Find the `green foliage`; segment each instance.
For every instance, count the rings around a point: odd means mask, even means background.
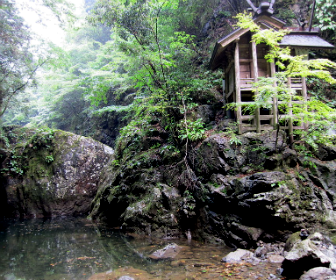
[[[111,166],[119,167],[120,165],[119,160],[113,160],[111,164],[113,165]]]
[[[54,131],[53,129],[45,128],[41,128],[43,129],[38,129],[36,134],[33,135],[29,141],[29,145],[35,150],[43,148],[43,147],[50,148],[50,146],[54,138]]]
[[[336,80],[331,75],[329,69],[332,68],[336,68],[336,63],[326,59],[315,59],[307,60],[305,56],[294,56],[290,55],[290,48],[280,48],[280,40],[290,31],[282,30],[276,31],[273,29],[261,29],[252,19],[245,14],[240,14],[236,16],[239,21],[238,26],[242,28],[249,28],[253,33],[252,40],[256,42],[257,44],[264,43],[270,47],[269,51],[265,57],[268,62],[275,62],[279,67],[279,68],[284,70],[286,77],[313,77],[325,80],[329,83],[336,83]]]
[[[10,147],[10,143],[8,138],[7,135],[3,129],[2,125],[1,127],[0,125],[0,139],[1,147],[2,147],[6,149],[8,149]]]
[[[174,141],[188,139],[194,141],[202,139],[205,131],[199,120],[187,123],[188,128],[178,123],[182,114],[186,114],[186,110],[191,110],[197,105],[193,100],[200,92],[207,91],[213,85],[209,81],[210,72],[197,76],[193,74],[200,71],[191,62],[194,58],[197,51],[193,36],[182,31],[178,31],[179,27],[175,18],[179,17],[177,7],[182,3],[178,0],[172,1],[156,1],[150,0],[141,2],[137,1],[115,1],[99,0],[96,5],[89,19],[91,23],[103,23],[113,28],[113,47],[117,46],[122,63],[122,68],[132,80],[125,81],[125,74],[120,75],[124,83],[132,85],[136,90],[133,105],[128,108],[133,110],[131,123],[121,131],[121,137],[130,137],[146,133],[139,130],[146,131],[152,122],[161,117],[163,127],[173,135]],[[100,101],[99,96],[93,93],[92,97]]]
[[[5,167],[1,169],[1,173],[15,175],[23,175],[24,173],[23,167],[21,162],[23,158],[20,154],[18,154],[16,150],[13,150],[11,156],[10,156],[8,161],[5,163]]]
[[[54,161],[54,157],[51,155],[49,155],[45,157],[46,164],[47,163],[52,163]]]
[[[182,139],[188,139],[191,141],[197,141],[201,140],[205,138],[205,133],[204,124],[201,119],[197,119],[196,121],[187,120],[186,123],[183,119],[180,123],[179,138]]]
[[[331,0],[317,0],[316,2],[316,6],[315,15],[318,26],[319,27],[320,27],[326,38],[327,37],[331,40],[336,40],[336,5],[335,1]]]
[[[192,194],[189,190],[185,190],[185,192],[183,194],[184,197],[189,200],[193,200],[194,198]]]
[[[239,139],[237,135],[238,131],[238,125],[237,123],[233,123],[231,122],[225,129],[224,135],[230,138],[229,142],[231,145],[233,144],[237,146],[242,144],[241,140]]]
[[[307,168],[315,169],[316,167],[315,163],[311,159],[315,157],[314,156],[310,148],[309,144],[305,143],[297,143],[293,145],[295,149],[298,153],[300,157],[302,157],[303,160],[302,161],[304,166],[309,167]],[[315,146],[315,143],[314,144]]]
[[[336,84],[332,85],[321,79],[315,78],[310,78],[308,79],[307,80],[307,84],[309,92],[313,97],[315,99],[321,101],[326,104],[330,107],[336,109],[336,101],[334,98],[336,91]]]
[[[219,1],[211,0],[205,6],[202,0],[183,0],[166,1],[162,0],[130,1],[119,0],[115,1],[99,0],[87,17],[88,21],[78,20],[76,28],[67,32],[67,47],[51,46],[48,63],[44,65],[37,87],[24,96],[20,96],[17,101],[24,106],[14,106],[6,116],[6,124],[14,124],[36,126],[48,126],[87,135],[93,134],[91,129],[94,124],[91,119],[98,120],[110,114],[124,117],[123,123],[130,122],[121,133],[120,146],[130,151],[138,147],[153,123],[160,120],[160,124],[169,134],[169,142],[176,147],[187,139],[178,135],[186,132],[178,125],[184,114],[192,115],[200,99],[212,102],[210,90],[220,82],[219,78],[199,65],[202,61],[202,54],[195,36],[213,12]],[[201,139],[204,128],[190,123],[190,138]],[[37,3],[47,2],[58,11],[63,4],[66,0],[52,1],[37,0]],[[123,144],[134,137],[134,144],[128,147]],[[64,6],[67,12],[70,6]]]
[[[104,107],[100,109],[95,110],[93,113],[94,115],[98,115],[100,116],[107,112],[130,112],[132,109],[133,105],[132,104],[125,106],[121,106],[113,105]]]
[[[53,153],[54,147],[53,148],[54,130],[47,128],[45,128],[34,130],[20,128],[18,129],[9,129],[6,133],[3,134],[3,138],[7,138],[7,144],[5,148],[8,156],[3,163],[3,167],[0,172],[12,176],[20,176],[30,171],[32,166],[35,164],[41,165],[41,172],[45,172],[44,167],[55,161]]]
[[[27,123],[27,118],[36,115],[36,111],[30,114],[28,111],[32,105],[30,100],[28,100],[27,95],[29,88],[36,85],[36,73],[51,57],[51,53],[43,42],[28,27],[24,20],[20,15],[20,10],[29,11],[31,17],[37,21],[42,20],[47,7],[58,20],[64,24],[74,20],[73,7],[65,0],[52,1],[48,0],[24,1],[18,1],[0,0],[0,7],[0,70],[0,118],[4,115],[7,109],[11,109],[11,115],[7,116],[5,121],[22,125]]]

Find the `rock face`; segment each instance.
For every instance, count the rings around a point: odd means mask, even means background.
[[[23,218],[36,217],[65,216],[87,214],[90,209],[91,202],[95,195],[99,186],[101,173],[113,158],[114,152],[111,148],[89,138],[82,137],[74,134],[61,131],[46,130],[41,132],[29,131],[24,140],[16,143],[13,153],[9,155],[2,164],[3,170],[7,170],[7,176],[3,177],[4,185],[2,190],[7,198],[2,210],[6,216]],[[13,164],[14,159],[16,159],[16,169],[10,168]]]
[[[280,134],[279,139],[275,141],[275,131],[262,134],[248,133],[238,137],[235,141],[224,134],[216,134],[207,138],[203,142],[189,150],[187,154],[187,164],[183,159],[185,151],[177,152],[163,142],[164,132],[157,131],[150,136],[134,136],[139,142],[126,141],[120,149],[122,155],[106,175],[105,180],[94,201],[91,217],[125,229],[165,238],[187,235],[209,240],[213,242],[224,242],[229,245],[244,248],[254,247],[260,239],[266,242],[285,241],[290,234],[304,228],[312,228],[319,226],[326,228],[336,227],[335,196],[335,147],[320,147],[324,152],[320,152],[321,159],[302,157],[284,143],[284,136]]]
[[[325,158],[325,162],[314,159],[309,159],[310,163],[285,145],[281,136],[278,140],[277,149],[282,152],[275,152],[275,131],[261,135],[247,133],[240,139],[241,145],[230,144],[230,139],[219,135],[211,136],[204,141],[194,155],[194,169],[197,177],[203,177],[202,184],[207,190],[207,204],[201,211],[203,219],[207,222],[205,232],[214,233],[231,245],[245,248],[254,246],[258,240],[270,241],[275,240],[284,241],[288,233],[300,230],[302,228],[313,228],[317,226],[332,227],[336,224],[334,186],[335,162],[333,157]],[[254,173],[257,169],[260,172]]]

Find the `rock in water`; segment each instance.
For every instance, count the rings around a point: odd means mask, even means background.
[[[183,248],[174,243],[172,243],[161,249],[160,249],[154,252],[150,255],[149,254],[149,258],[157,260],[166,259],[172,259],[176,257],[180,252],[182,249]]]
[[[239,263],[245,260],[250,259],[253,257],[253,253],[247,250],[243,249],[238,249],[235,251],[230,253],[222,259],[222,262],[231,263]]]
[[[128,276],[122,276],[117,279],[119,280],[136,280],[132,277]]]

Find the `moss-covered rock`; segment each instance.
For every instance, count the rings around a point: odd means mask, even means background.
[[[239,137],[238,144],[222,133],[212,135],[191,149],[184,160],[182,150],[179,155],[181,160],[173,162],[165,160],[167,151],[163,146],[146,150],[138,146],[138,152],[131,150],[123,155],[105,176],[105,180],[93,203],[92,218],[102,220],[112,225],[139,232],[163,237],[182,236],[190,233],[192,237],[204,239],[214,242],[224,242],[233,246],[244,247],[254,247],[259,239],[267,242],[284,241],[290,234],[303,228],[312,229],[318,227],[328,228],[336,226],[336,217],[334,207],[334,160],[326,161],[310,159],[314,163],[309,170],[295,151],[287,147],[282,134],[276,142],[275,132],[266,132],[262,134],[248,133]]]
[[[60,216],[87,214],[90,209],[90,205],[99,185],[101,172],[113,158],[113,149],[91,139],[63,131],[47,129],[37,130],[15,129],[10,132],[16,135],[25,135],[11,142],[12,147],[2,165],[4,188],[7,200],[6,205],[2,209],[3,215],[14,217],[37,217]]]

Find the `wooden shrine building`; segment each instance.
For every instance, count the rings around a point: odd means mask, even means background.
[[[267,62],[265,58],[268,49],[265,44],[256,45],[255,42],[251,42],[252,33],[247,29],[243,29],[239,28],[218,41],[214,49],[210,63],[210,69],[215,70],[222,67],[225,77],[223,85],[224,104],[235,102],[241,104],[253,101],[253,97],[252,84],[258,80],[258,77],[271,77],[275,75],[277,69],[274,63]],[[286,34],[279,45],[291,48],[293,54],[297,55],[308,54],[309,49],[330,49],[335,47],[318,36],[319,29],[304,25],[301,27],[285,27],[285,22],[273,16],[273,8],[274,0],[267,2],[262,2],[258,9],[248,0],[247,1],[251,6],[255,13],[254,20],[261,28],[272,28],[276,30],[283,29],[289,29],[290,33]],[[260,132],[263,130],[273,129],[277,121],[275,102],[273,102],[273,110],[265,110],[263,109],[257,110],[252,116],[242,112],[242,108],[239,105],[234,113],[227,110],[227,116],[231,118],[235,117],[238,123],[239,133],[250,131],[255,131]],[[292,88],[298,94],[302,95],[303,99],[307,101],[307,91],[305,78],[292,78],[288,80],[288,86]],[[294,126],[290,121],[286,127],[290,130],[297,129],[302,129],[306,125]]]

